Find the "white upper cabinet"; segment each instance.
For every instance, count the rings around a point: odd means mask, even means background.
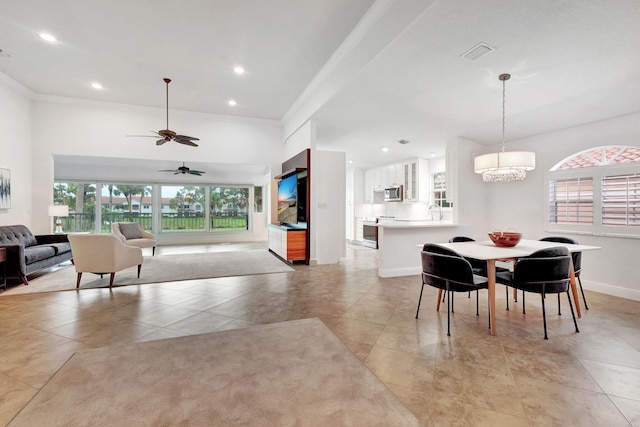
[[[404,191],[404,200],[410,202],[428,202],[429,200],[430,179],[428,163],[427,159],[417,158],[403,163],[402,167]]]
[[[403,185],[404,181],[403,166],[402,162],[397,164],[393,164],[386,166],[386,186],[392,186]]]

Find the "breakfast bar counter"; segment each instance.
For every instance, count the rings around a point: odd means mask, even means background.
[[[422,272],[420,253],[423,244],[429,242],[445,242],[455,235],[470,234],[470,229],[466,226],[444,221],[416,220],[383,220],[378,223],[378,242],[379,246],[378,259],[378,276],[383,278],[413,275],[418,275]]]

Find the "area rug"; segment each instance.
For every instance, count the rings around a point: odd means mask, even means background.
[[[137,267],[131,267],[116,273],[113,287],[149,283],[248,275],[290,272],[294,270],[278,258],[266,250],[252,250],[250,251],[240,251],[197,253],[190,254],[145,256],[141,271],[140,278],[137,278]],[[0,296],[76,289],[76,282],[77,274],[73,266],[69,266],[53,273],[45,274],[30,281],[28,286],[19,285],[4,292]],[[108,287],[109,281],[108,273],[102,278],[98,275],[83,272],[80,289]]]
[[[419,422],[369,369],[318,319],[305,319],[233,330],[81,351],[75,353],[9,424],[9,426],[118,426],[131,425],[166,426],[170,425],[215,426],[248,425],[273,426],[419,426]]]

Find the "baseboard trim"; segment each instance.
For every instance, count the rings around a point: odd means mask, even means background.
[[[640,289],[635,289],[625,288],[621,287],[592,281],[582,280],[584,289],[604,294],[623,298],[638,301],[640,301]]]
[[[421,267],[405,267],[407,268],[386,269],[378,268],[378,276],[382,278],[398,277],[402,276],[419,275],[422,273]]]

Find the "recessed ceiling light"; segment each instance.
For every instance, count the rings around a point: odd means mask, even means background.
[[[40,33],[39,36],[42,39],[48,42],[52,43],[57,41],[57,39],[52,35],[48,33]]]
[[[245,72],[244,68],[240,66],[235,66],[233,70],[236,74],[243,74]]]
[[[351,158],[350,160],[349,158],[348,163],[353,164],[354,162]]]
[[[388,152],[389,150],[389,148],[387,147],[383,147],[382,150],[384,152]]]
[[[237,102],[235,100],[231,99],[228,102],[228,104],[231,106],[236,106],[237,104]]]
[[[97,90],[99,90],[103,89],[103,87],[100,83],[96,82],[92,82],[94,83],[91,83],[91,87]]]
[[[435,152],[430,152],[429,154],[431,158],[432,156],[432,158],[436,156],[436,153]]]

